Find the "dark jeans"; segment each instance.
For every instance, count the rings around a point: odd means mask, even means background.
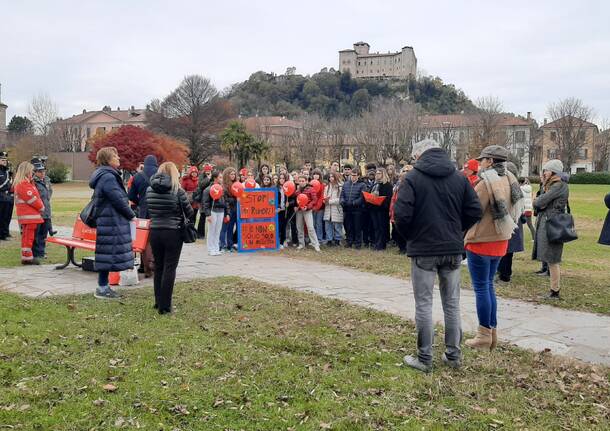
[[[109,271],[98,271],[98,286],[101,287],[109,287]]]
[[[404,238],[396,228],[395,224],[393,222],[392,224],[392,235],[393,239],[401,252],[406,252],[406,241]]]
[[[344,225],[346,232],[346,242],[348,246],[361,247],[362,243],[362,211],[349,209],[344,212]]]
[[[278,212],[278,221],[279,237],[280,245],[283,245],[286,240],[286,225],[287,221],[286,216],[286,210],[283,210]]]
[[[36,232],[36,239],[33,245],[32,250],[33,256],[36,258],[44,258],[45,253],[46,239],[48,234],[52,227],[50,219],[44,219],[43,223],[38,225]]]
[[[412,268],[411,273],[415,303],[415,317],[417,333],[417,347],[419,360],[426,364],[432,364],[434,335],[434,322],[432,317],[434,284],[437,274],[439,281],[439,288],[444,316],[445,328],[445,339],[446,355],[449,360],[459,360],[461,355],[460,346],[462,336],[460,310],[460,277],[461,255],[450,255],[446,256],[427,256],[411,257]]]
[[[373,227],[374,235],[374,250],[385,250],[388,241],[387,232],[388,234],[389,215],[388,211],[382,208],[378,208],[380,209],[375,209],[370,212]]]
[[[4,196],[0,196],[0,239],[4,239],[8,237],[9,233],[9,227],[12,216],[13,208],[13,199]]]
[[[499,279],[503,281],[508,282],[511,280],[512,272],[513,253],[508,253],[502,257],[499,263],[498,267],[498,271]]]
[[[480,255],[467,251],[467,260],[473,288],[475,293],[476,306],[479,325],[489,328],[497,328],[497,307],[496,296],[494,286],[494,277],[501,257],[495,257]]]
[[[371,216],[372,209],[367,207],[362,211],[361,218],[361,223],[362,239],[364,246],[375,245],[375,235],[372,214]]]
[[[230,219],[228,223],[224,223],[221,229],[220,240],[220,249],[226,249],[231,250],[234,244],[233,239],[233,232],[234,232],[237,220],[237,213],[236,209],[229,212]]]
[[[178,265],[183,243],[180,230],[176,229],[151,229],[150,234],[150,241],[152,248],[155,261],[154,286],[155,303],[161,311],[171,311],[171,306],[172,296],[176,274],[176,269]]]
[[[205,234],[206,220],[205,214],[202,212],[200,212],[199,223],[198,221],[197,229],[198,237],[202,239],[205,238]]]

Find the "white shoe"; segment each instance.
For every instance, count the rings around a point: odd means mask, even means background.
[[[280,250],[282,250],[284,249],[284,245],[280,245],[279,249],[280,247]]]
[[[321,252],[320,248],[321,247],[317,246],[313,248],[315,249],[314,250],[317,252]]]
[[[209,255],[212,256],[218,256],[222,255],[222,253],[218,251],[214,251],[216,252],[210,252]]]
[[[297,250],[301,250],[305,248],[304,247],[303,245],[299,245],[297,248]]]

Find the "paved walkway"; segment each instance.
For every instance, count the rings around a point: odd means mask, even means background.
[[[391,313],[413,320],[415,311],[411,282],[391,277],[376,275],[347,268],[288,258],[280,255],[242,254],[234,253],[216,257],[208,257],[203,243],[198,243],[184,246],[177,278],[183,280],[205,277],[228,276],[239,276],[297,290],[306,291]],[[610,365],[610,317],[583,312],[573,311],[515,300],[498,298],[499,332],[500,340],[538,351],[548,349],[554,353],[594,363]],[[0,268],[0,291],[9,291],[33,297],[72,294],[93,293],[96,287],[96,275],[72,267],[57,272],[51,264],[37,267]],[[477,326],[474,295],[470,290],[462,289],[461,304],[464,331],[473,332]],[[434,302],[434,320],[443,325],[440,297],[437,290]],[[151,280],[144,280],[139,286],[151,286]]]

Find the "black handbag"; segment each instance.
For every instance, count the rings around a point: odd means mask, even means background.
[[[178,198],[178,204],[181,209],[183,218],[183,222],[181,226],[181,233],[182,239],[184,243],[192,243],[196,242],[197,236],[197,230],[195,226],[191,221],[186,215],[182,206]]]
[[[96,197],[94,193],[89,203],[84,207],[79,216],[82,222],[87,226],[91,228],[96,228]]]
[[[567,207],[568,213],[561,213],[550,216],[547,220],[546,225],[547,238],[550,243],[560,243],[562,244],[576,240],[578,237],[575,227],[574,220],[570,210],[569,203]]]

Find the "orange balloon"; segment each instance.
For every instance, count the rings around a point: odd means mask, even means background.
[[[215,184],[211,186],[210,191],[210,197],[215,201],[221,198],[223,194],[223,190],[222,186],[218,184]]]
[[[241,183],[237,181],[233,183],[230,190],[232,195],[237,198],[240,197],[244,189],[244,185]]]
[[[303,209],[308,205],[309,201],[309,197],[305,194],[302,193],[297,196],[297,203],[300,208]]]
[[[293,195],[295,193],[296,189],[295,183],[292,181],[286,181],[283,185],[283,190],[286,196],[289,197]]]
[[[256,182],[254,180],[250,179],[245,181],[245,188],[249,189],[253,189],[256,188]]]

